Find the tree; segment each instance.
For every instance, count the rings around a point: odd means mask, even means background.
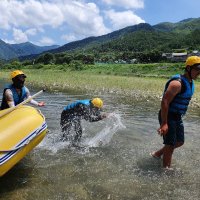
[[[50,64],[52,64],[54,61],[54,55],[51,53],[47,53],[45,54],[44,55],[44,63],[45,65]]]

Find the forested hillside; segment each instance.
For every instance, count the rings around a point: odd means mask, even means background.
[[[200,37],[200,18],[195,19],[189,19],[176,23],[161,23],[157,25],[153,26],[146,23],[142,23],[138,25],[131,26],[102,36],[97,37],[93,37],[87,38],[82,40],[69,43],[59,48],[53,50],[48,52],[56,53],[81,49],[85,48],[84,51],[92,51],[94,50],[98,52],[123,51],[130,51],[139,52],[147,50],[152,50],[171,51],[175,48],[185,48],[189,50],[192,49],[200,48],[199,35]]]
[[[136,59],[140,62],[157,62],[162,60],[162,53],[172,53],[178,49],[188,53],[194,50],[200,50],[200,18],[189,18],[191,19],[186,19],[177,23],[173,23],[165,22],[152,26],[146,23],[142,23],[137,25],[127,27],[102,36],[86,38],[82,40],[71,42],[60,47],[49,50],[41,54],[37,54],[38,48],[34,51],[33,44],[30,49],[30,43],[23,46],[25,50],[31,52],[29,56],[23,56],[25,52],[22,51],[22,43],[20,46],[16,45],[12,47],[16,50],[12,53],[22,56],[20,60],[34,60],[39,63],[44,63],[46,64],[51,63],[60,64],[65,63],[69,64],[73,60],[77,60],[84,63],[105,62],[113,62],[117,60],[124,60],[129,62],[133,59]]]

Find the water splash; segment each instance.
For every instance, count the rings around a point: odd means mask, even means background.
[[[81,142],[81,145],[88,147],[97,147],[106,145],[110,142],[113,137],[113,136],[118,130],[126,128],[123,124],[121,120],[121,118],[119,114],[113,113],[109,115],[106,120],[106,124],[105,128],[104,128],[98,133],[94,136],[95,137],[85,139],[85,141]]]
[[[122,122],[121,119],[120,115],[115,113],[111,113],[104,121],[104,128],[93,137],[87,137],[87,132],[86,135],[86,139],[82,138],[81,142],[77,144],[77,147],[83,147],[86,151],[91,147],[98,147],[107,145],[111,140],[116,132],[121,129],[124,129],[125,127]],[[60,132],[59,127],[57,130],[53,131],[49,131],[49,133],[45,139],[44,138],[43,142],[38,145],[38,148],[51,151],[52,155],[56,153],[60,150],[68,148],[73,147],[70,141],[61,141]]]
[[[58,130],[51,132],[50,130],[49,132],[43,141],[39,144],[37,148],[41,148],[41,149],[50,151],[53,154],[55,154],[60,150],[68,148],[68,147],[70,144],[70,142],[68,141],[62,141],[60,135],[60,131],[58,128]]]

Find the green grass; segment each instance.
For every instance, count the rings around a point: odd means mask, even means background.
[[[166,81],[164,79],[147,77],[120,76],[113,75],[95,74],[94,73],[79,71],[81,72],[73,71],[47,70],[38,69],[32,70],[23,69],[27,76],[26,83],[39,87],[43,88],[44,87],[50,90],[56,90],[65,91],[69,90],[88,91],[116,92],[122,94],[136,94],[145,93],[149,95],[157,95],[155,96],[161,95],[162,91],[162,87]],[[9,75],[9,71],[2,71],[0,76],[5,79]]]
[[[127,76],[152,77],[168,77],[175,73],[181,73],[183,70],[183,64],[181,63],[175,63],[177,64],[169,63],[156,63],[154,64],[124,64],[126,65],[120,64],[108,64],[104,65],[102,64],[98,64],[93,67],[89,68],[88,66],[86,69],[87,73],[89,71],[95,73],[106,74],[110,74],[123,76]]]
[[[42,88],[46,88],[51,91],[79,91],[92,91],[96,93],[110,93],[122,95],[132,98],[143,98],[147,99],[151,98],[155,99],[159,99],[162,94],[164,86],[167,80],[170,76],[174,74],[183,72],[182,65],[178,64],[175,65],[171,64],[151,64],[141,65],[137,64],[131,65],[100,64],[93,66],[84,66],[84,69],[80,71],[75,71],[67,69],[65,70],[58,70],[58,65],[56,67],[57,69],[52,69],[53,66],[46,66],[45,68],[37,69],[31,69],[28,67],[21,69],[26,73],[27,77],[26,84],[31,85],[35,87]],[[193,104],[198,106],[200,101],[200,84],[197,80],[196,85],[196,91],[195,95],[193,99]],[[8,80],[9,72],[12,70],[1,70],[1,77]]]

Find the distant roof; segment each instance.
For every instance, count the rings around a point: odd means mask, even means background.
[[[187,52],[183,52],[185,53],[172,53],[172,57],[185,56],[187,56]]]

